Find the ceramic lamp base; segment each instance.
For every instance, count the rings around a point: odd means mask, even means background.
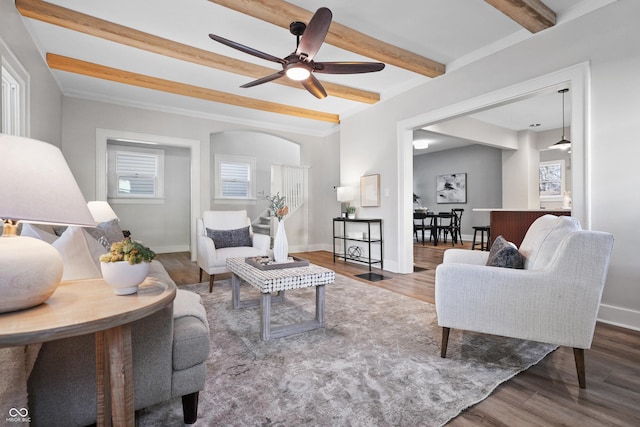
[[[63,269],[63,261],[58,251],[49,244],[43,241],[29,237],[17,236],[1,236],[0,241],[0,300],[0,313],[24,309],[36,306],[46,301],[55,291],[62,277]]]

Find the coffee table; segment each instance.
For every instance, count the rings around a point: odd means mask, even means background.
[[[335,272],[326,268],[311,264],[307,266],[267,270],[262,270],[245,262],[245,258],[229,258],[226,263],[228,268],[232,273],[232,306],[234,310],[241,308],[259,305],[261,310],[261,340],[267,340],[291,335],[325,327],[325,285],[335,282]],[[315,286],[316,294],[316,312],[314,320],[286,325],[271,326],[270,322],[271,314],[271,302],[284,302],[286,290],[305,288]],[[259,290],[262,294],[260,299],[240,301],[240,284],[243,280]]]

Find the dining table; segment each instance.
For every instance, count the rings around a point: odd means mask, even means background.
[[[453,213],[447,212],[432,212],[414,211],[414,225],[416,220],[421,220],[421,225],[417,228],[422,231],[422,240],[423,246],[425,241],[424,236],[425,230],[430,230],[430,238],[433,242],[433,246],[438,246],[439,240],[439,232],[446,224],[442,221],[453,221],[454,217]],[[450,238],[454,239],[453,234]]]

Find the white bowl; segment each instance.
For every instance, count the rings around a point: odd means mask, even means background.
[[[101,269],[104,280],[111,286],[115,294],[120,295],[127,295],[137,292],[138,286],[144,281],[148,274],[150,263],[144,262],[132,265],[125,261],[118,262],[101,262]]]

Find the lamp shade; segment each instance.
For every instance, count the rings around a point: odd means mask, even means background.
[[[96,223],[106,222],[114,219],[118,219],[117,215],[106,201],[89,201],[87,205]]]
[[[355,192],[353,187],[343,186],[337,188],[337,201],[342,202],[349,202],[354,200],[355,198]]]
[[[84,198],[60,150],[55,146],[41,141],[4,134],[0,134],[0,211],[0,218],[33,222],[73,225],[96,226]]]

